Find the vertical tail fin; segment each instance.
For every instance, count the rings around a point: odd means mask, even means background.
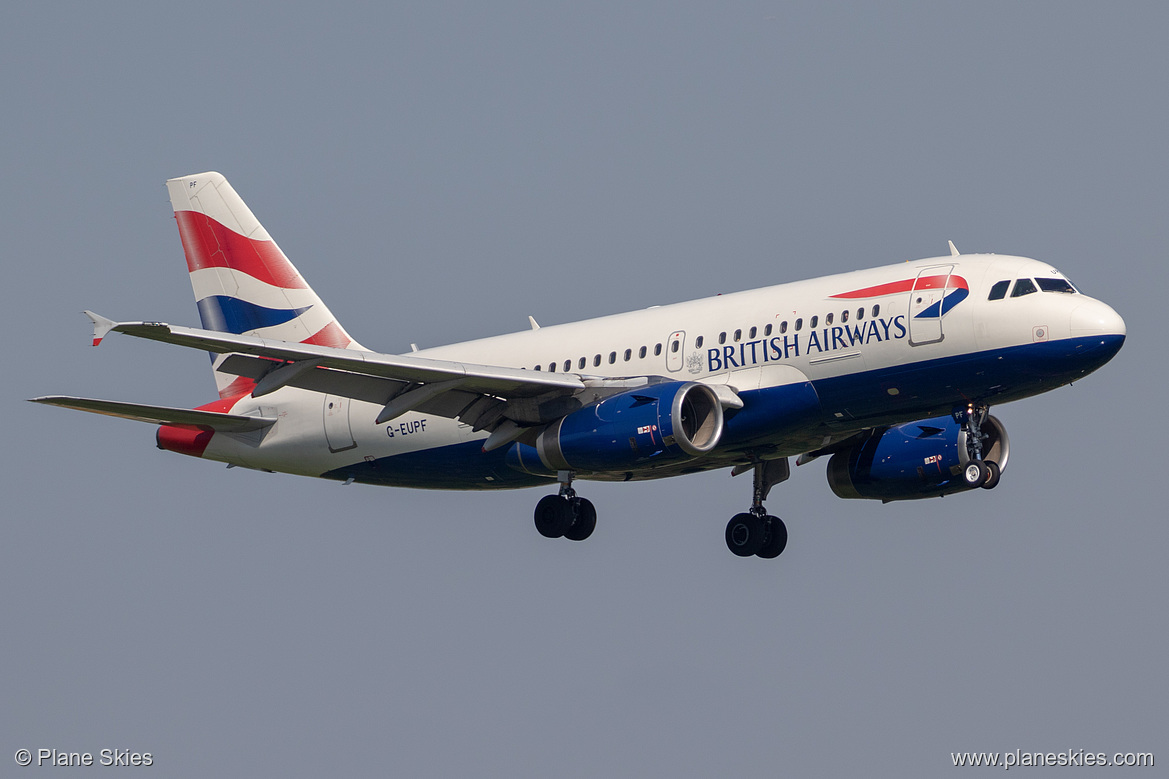
[[[205,329],[296,342],[362,350],[299,273],[221,173],[209,172],[167,180],[167,187],[177,223],[202,324]],[[253,381],[215,372],[221,398],[250,392]],[[215,365],[224,357],[212,358]]]

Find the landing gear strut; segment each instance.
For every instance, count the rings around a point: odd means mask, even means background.
[[[573,477],[572,471],[558,471],[558,478],[560,489],[558,495],[547,495],[539,501],[534,512],[534,519],[537,530],[542,535],[549,538],[567,538],[574,541],[586,540],[592,533],[596,525],[596,511],[591,501],[577,496],[571,485]]]
[[[963,481],[971,488],[981,487],[985,489],[993,489],[999,482],[1001,473],[999,465],[995,461],[983,459],[983,446],[986,436],[982,431],[982,427],[989,415],[989,408],[984,404],[971,404],[955,412],[954,416],[956,421],[963,425],[967,451],[969,459],[962,472]]]
[[[727,525],[725,539],[730,551],[740,557],[756,556],[767,559],[776,558],[787,545],[787,527],[780,518],[767,514],[763,504],[772,486],[787,479],[790,474],[787,458],[775,460],[755,460],[753,467],[753,501],[750,511],[735,515]],[[732,473],[742,472],[737,470]]]

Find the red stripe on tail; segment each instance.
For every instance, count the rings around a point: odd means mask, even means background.
[[[301,343],[305,344],[326,346],[338,348],[346,348],[352,341],[335,321],[332,321],[315,334],[304,340]]]
[[[279,249],[274,242],[255,240],[241,235],[203,214],[192,211],[176,211],[175,215],[189,271],[212,267],[220,267],[234,269],[273,286],[285,288],[307,289],[308,285]]]

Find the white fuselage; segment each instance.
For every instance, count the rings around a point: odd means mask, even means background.
[[[768,441],[784,454],[798,454],[878,423],[913,420],[963,401],[969,391],[986,391],[994,403],[1035,394],[1071,380],[1033,381],[1013,370],[997,384],[994,376],[978,379],[1023,348],[1125,333],[1123,322],[1108,306],[1077,292],[1042,292],[991,300],[987,298],[995,282],[1020,279],[1064,279],[1052,266],[1019,256],[965,255],[927,259],[757,289],[423,350],[415,356],[594,377],[661,376],[671,380],[729,385],[749,406],[754,393],[807,381],[817,388],[822,409],[821,427],[795,439]],[[258,400],[245,395],[230,411],[279,417],[269,430],[240,434],[216,433],[203,456],[250,467],[315,476],[334,474],[348,465],[437,451],[457,452],[464,460],[475,448],[466,445],[488,437],[455,420],[414,411],[377,426],[378,405],[286,387]],[[525,486],[500,477],[497,464],[477,470],[466,487]],[[700,467],[723,467],[734,460],[734,454],[715,450]],[[931,276],[952,280],[940,288],[914,282]],[[768,440],[767,424],[756,424],[759,440]],[[406,480],[414,486],[430,486],[419,480]]]

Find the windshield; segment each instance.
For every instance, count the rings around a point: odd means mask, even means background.
[[[1036,278],[1035,281],[1041,290],[1045,292],[1054,292],[1071,294],[1075,294],[1076,290],[1067,280],[1059,278]]]

